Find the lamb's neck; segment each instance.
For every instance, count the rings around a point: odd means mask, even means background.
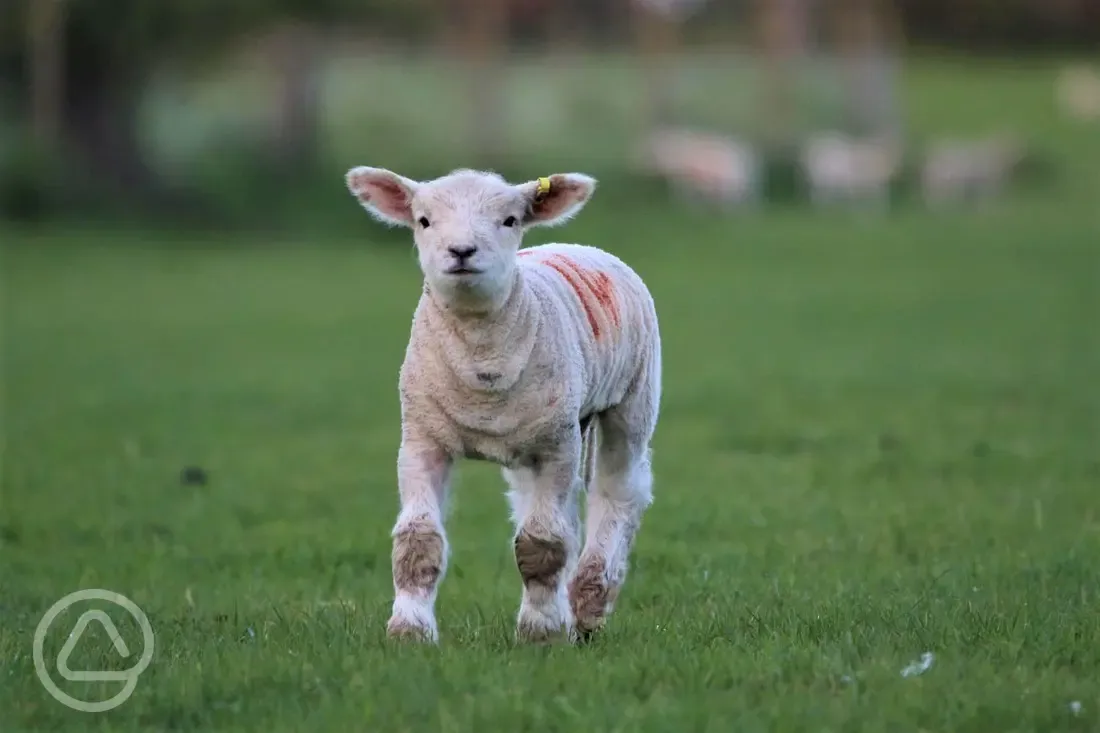
[[[482,311],[460,310],[439,301],[432,293],[428,294],[435,326],[434,341],[451,372],[464,384],[473,391],[498,392],[509,390],[520,377],[535,345],[540,318],[536,296],[518,272],[516,279],[507,297],[496,307]]]

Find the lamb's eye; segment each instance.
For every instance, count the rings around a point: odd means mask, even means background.
[[[515,216],[508,216],[503,222],[504,227],[512,227],[516,224],[517,220]]]
[[[422,228],[427,228],[431,225],[427,217],[421,216],[418,221]]]

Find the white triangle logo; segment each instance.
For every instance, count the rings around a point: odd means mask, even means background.
[[[118,593],[103,589],[84,589],[69,594],[52,605],[39,622],[34,634],[33,655],[34,667],[40,681],[53,698],[67,707],[84,712],[102,712],[113,709],[126,701],[134,691],[139,677],[153,660],[155,639],[152,627],[143,611],[133,601]],[[111,603],[124,609],[134,618],[142,632],[143,649],[137,662],[132,668],[122,671],[75,671],[70,668],[69,658],[92,621],[98,622],[108,634],[116,651],[124,658],[131,657],[131,652],[111,618],[104,611],[90,610],[80,616],[57,656],[56,667],[62,678],[71,681],[115,681],[123,683],[122,689],[109,699],[101,701],[86,701],[75,698],[59,688],[51,677],[44,655],[45,638],[50,627],[60,614],[77,602],[95,599]]]
[[[122,681],[128,679],[132,674],[131,670],[121,671],[72,671],[68,664],[69,658],[87,627],[93,620],[99,622],[104,628],[118,653],[124,658],[130,656],[130,652],[112,620],[105,612],[98,610],[89,610],[80,616],[67,640],[58,654],[57,663],[58,672],[65,679],[71,681]]]

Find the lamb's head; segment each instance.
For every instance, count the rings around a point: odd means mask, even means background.
[[[384,223],[412,228],[422,272],[433,292],[454,305],[472,309],[491,309],[506,299],[515,281],[516,255],[527,227],[560,225],[577,213],[588,201],[596,187],[594,178],[578,173],[558,174],[514,185],[493,173],[460,169],[435,180],[418,182],[381,168],[355,167],[346,174],[347,187],[369,213]]]

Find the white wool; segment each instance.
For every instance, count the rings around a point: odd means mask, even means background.
[[[838,133],[822,133],[811,138],[803,148],[802,163],[814,202],[823,203],[838,199],[865,199],[880,200],[886,195],[889,184],[898,171],[901,162],[900,149],[890,140],[870,139],[861,140]]]
[[[761,162],[758,155],[749,145],[730,137],[682,128],[660,129],[650,137],[640,156],[646,167],[670,180],[681,194],[690,199],[702,195],[721,201],[744,203],[755,200],[759,192]]]
[[[582,417],[598,413],[620,402],[641,368],[659,358],[657,318],[653,301],[641,278],[617,257],[593,247],[567,244],[549,244],[522,250],[514,290],[499,313],[472,321],[457,316],[425,290],[415,313],[410,341],[400,378],[403,418],[419,432],[447,447],[455,455],[485,458],[507,466],[523,460],[525,452],[538,450],[539,443],[575,426]],[[555,266],[568,270],[574,282],[588,288],[564,261],[608,275],[620,323],[589,294],[587,309],[568,279]],[[598,340],[590,322],[590,314],[601,334]]]
[[[972,141],[949,139],[937,141],[928,150],[921,171],[921,186],[926,203],[933,206],[943,204],[947,201],[994,196],[1008,182],[1015,167],[1024,158],[1025,146],[1013,136],[1003,134]]]
[[[1056,83],[1057,100],[1063,112],[1069,117],[1084,121],[1095,121],[1100,119],[1100,71],[1085,65],[1075,65],[1062,69]]]

